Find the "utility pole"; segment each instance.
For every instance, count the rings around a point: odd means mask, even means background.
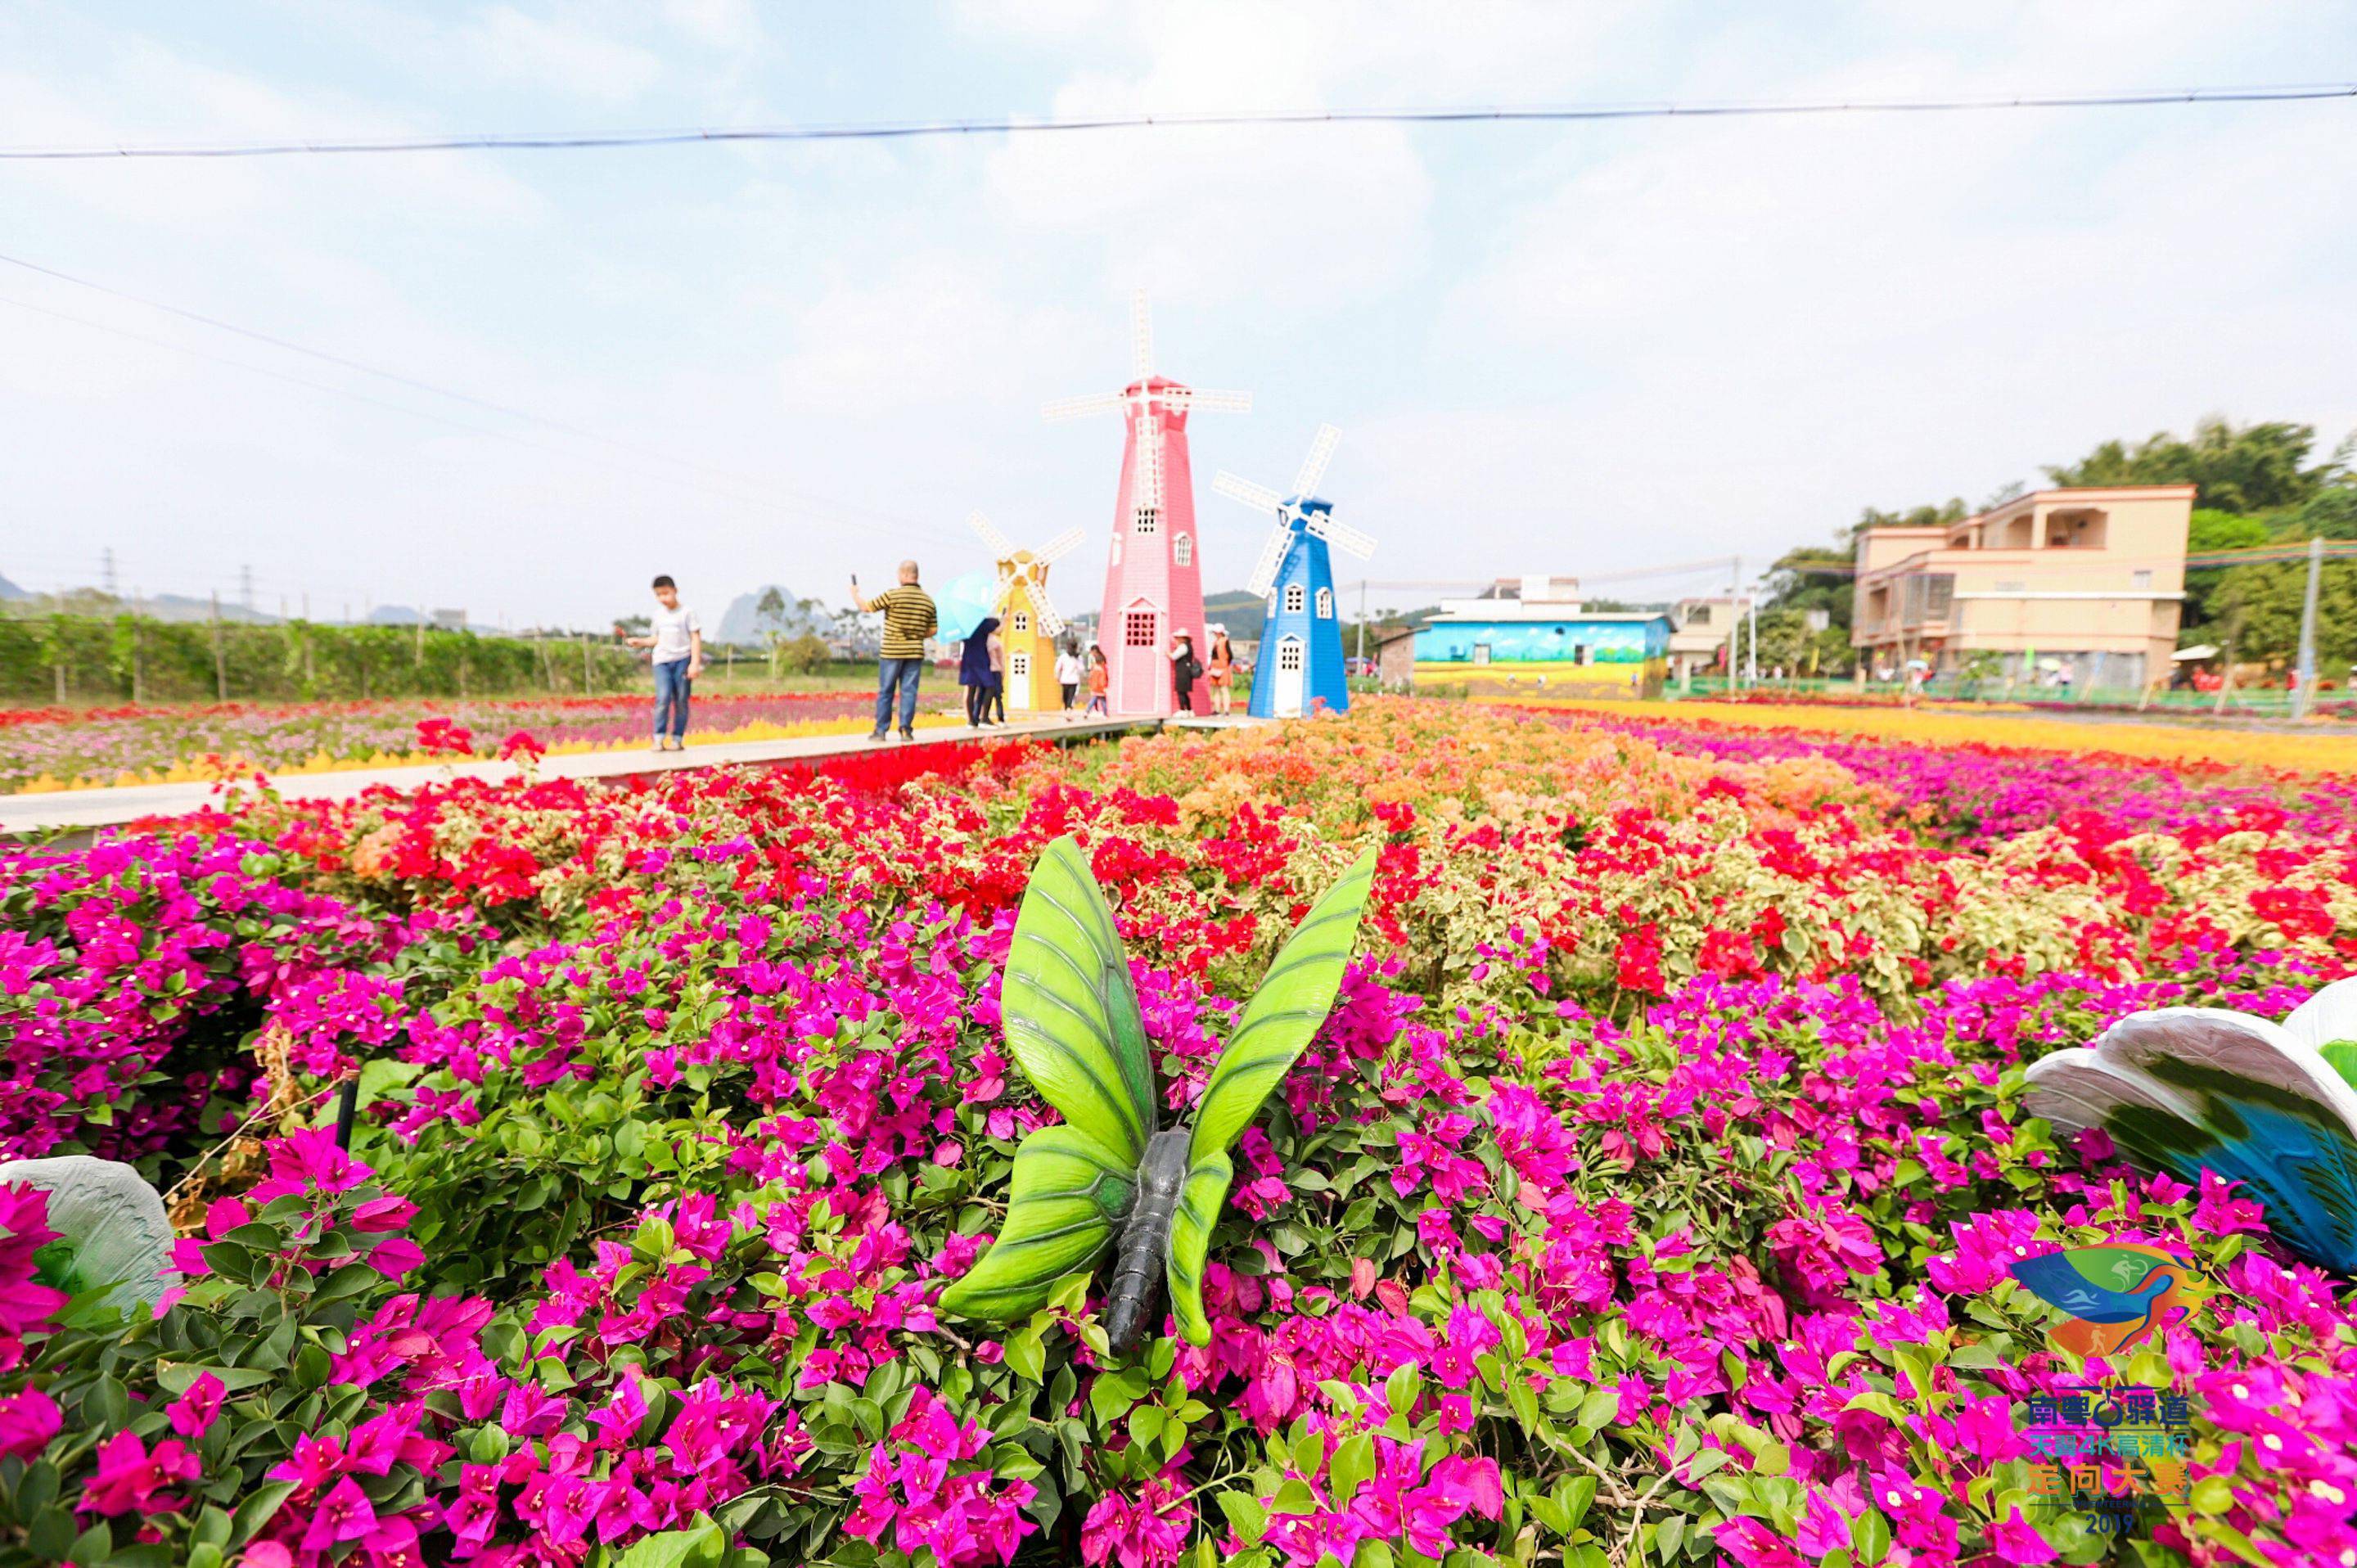
[[[582,658],[583,678],[582,691],[584,695],[590,694],[592,689],[591,651],[588,635],[585,632],[579,635]]]
[[[1742,559],[1739,555],[1731,559],[1729,593],[1730,606],[1737,618],[1728,640],[1728,686],[1730,691],[1740,689],[1742,684],[1742,645],[1744,600],[1741,596]]]
[[[251,564],[241,566],[241,601],[244,609],[251,615],[254,609],[253,580]]]
[[[2315,633],[2319,605],[2323,542],[2321,535],[2310,538],[2303,612],[2298,649],[2297,685],[2292,706],[2292,716],[2297,720],[2305,719],[2310,712],[2317,672]]]
[[[135,704],[144,700],[144,639],[140,618],[144,594],[135,585],[133,602],[132,630],[132,699]],[[112,553],[110,549],[108,569],[112,575]]]
[[[110,545],[102,549],[102,580],[103,591],[109,598],[118,597],[118,583],[114,553]]]
[[[210,633],[211,650],[215,667],[217,701],[227,702],[225,664],[218,589],[210,593]]]

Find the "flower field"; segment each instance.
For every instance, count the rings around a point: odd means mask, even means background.
[[[548,752],[565,754],[647,745],[651,702],[641,695],[491,701],[392,701],[94,709],[27,709],[0,713],[0,794],[103,785],[192,780],[260,769],[284,774],[425,762],[453,756],[493,757],[517,730],[531,734]],[[855,692],[699,697],[693,703],[691,741],[759,740],[861,731],[872,721],[873,697]]]
[[[33,1282],[44,1198],[0,1186],[0,1563],[544,1565],[1394,1564],[2357,1563],[2357,1296],[2279,1249],[2247,1197],[2131,1174],[2096,1134],[2068,1149],[2020,1106],[2023,1066],[2137,1008],[2206,1001],[2278,1017],[2357,961],[2357,779],[1670,720],[1379,700],[1340,720],[1091,746],[872,754],[840,777],[688,772],[607,788],[544,779],[293,805],[264,795],[91,849],[0,848],[0,1158],[84,1150],[135,1162],[170,1196],[186,1274],[162,1317],[129,1326]],[[1172,1120],[1194,1101],[1243,1003],[1308,902],[1371,847],[1375,889],[1335,1011],[1243,1140],[1203,1283],[1211,1342],[1106,1353],[1097,1280],[1072,1279],[1037,1316],[1002,1327],[935,1312],[1005,1218],[1015,1142],[1052,1117],[1006,1054],[998,986],[1030,863],[1061,834],[1079,834],[1117,911]],[[2040,1496],[2019,1410],[2109,1375],[2184,1396],[2192,1429],[2178,1503],[2118,1541]],[[2191,1316],[2107,1366],[2079,1364],[2006,1262],[2111,1239],[2169,1248],[2209,1279]],[[334,1083],[357,1069],[361,1112],[349,1155],[332,1139]]]

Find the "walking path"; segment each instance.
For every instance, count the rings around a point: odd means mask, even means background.
[[[1069,722],[1058,717],[976,730],[951,729],[922,731],[916,742],[871,743],[864,735],[833,735],[755,742],[704,744],[679,752],[609,751],[543,757],[537,767],[541,777],[612,780],[719,766],[767,767],[879,751],[901,746],[974,745],[1027,736],[1066,744],[1154,730],[1161,724],[1152,717]],[[111,828],[148,817],[179,815],[203,808],[214,796],[214,784],[199,781],[41,792],[0,797],[0,833]],[[480,761],[291,775],[273,779],[273,787],[287,800],[349,800],[377,786],[408,789],[458,777],[501,782],[521,771],[512,762]]]

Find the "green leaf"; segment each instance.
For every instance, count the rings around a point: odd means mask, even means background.
[[[1211,1073],[1196,1112],[1189,1148],[1195,1162],[1231,1149],[1330,1012],[1357,932],[1376,865],[1373,850],[1356,860],[1310,910],[1275,958],[1246,1007]]]
[[[238,1504],[232,1518],[231,1539],[233,1543],[242,1544],[249,1541],[268,1524],[285,1500],[296,1488],[296,1483],[290,1481],[272,1481],[252,1487]]]
[[[1889,1524],[1878,1509],[1869,1509],[1851,1521],[1850,1535],[1857,1561],[1864,1568],[1881,1562],[1889,1550],[1892,1541],[1892,1533]]]
[[[1025,1380],[1035,1383],[1043,1380],[1045,1374],[1045,1348],[1040,1332],[1035,1327],[1006,1338],[1002,1344],[1005,1364]]]
[[[1135,993],[1116,924],[1077,840],[1068,835],[1049,845],[1033,867],[1013,934],[1000,1005],[1007,1047],[1036,1090],[1128,1171],[1135,1171],[1157,1124],[1154,1076]]]
[[[1221,1214],[1232,1175],[1232,1165],[1224,1152],[1198,1160],[1184,1180],[1171,1225],[1166,1271],[1172,1312],[1183,1338],[1198,1347],[1210,1343],[1211,1327],[1201,1302],[1201,1284],[1211,1234]]]
[[[1375,1470],[1375,1455],[1372,1436],[1362,1433],[1346,1439],[1338,1445],[1329,1467],[1329,1493],[1337,1508],[1346,1505],[1363,1484],[1372,1477]]]
[[[1258,1500],[1243,1493],[1230,1490],[1215,1494],[1215,1500],[1238,1539],[1247,1546],[1257,1543],[1266,1530],[1268,1511]]]
[[[1011,1321],[1041,1309],[1062,1277],[1089,1266],[1113,1238],[1114,1225],[1127,1211],[1135,1197],[1135,1165],[1075,1125],[1039,1128],[1025,1137],[1017,1155],[1005,1228],[970,1272],[945,1290],[938,1305],[945,1313],[988,1321]]]
[[[614,1561],[614,1568],[717,1568],[727,1553],[727,1539],[717,1522],[699,1514],[698,1522],[683,1529],[660,1532],[642,1538],[621,1552]]]

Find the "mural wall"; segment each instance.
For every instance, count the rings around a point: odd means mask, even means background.
[[[1559,621],[1441,622],[1426,626],[1416,632],[1415,678],[1418,685],[1458,685],[1482,695],[1565,695],[1599,697],[1658,697],[1665,678],[1670,629],[1666,617],[1636,621],[1569,618]]]

